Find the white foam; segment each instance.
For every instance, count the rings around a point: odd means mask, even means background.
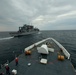
[[[0,38],[0,40],[6,40],[14,38],[15,37],[8,37],[4,38]]]
[[[41,34],[41,32],[38,32],[38,34]]]

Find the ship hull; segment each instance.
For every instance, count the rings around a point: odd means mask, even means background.
[[[38,33],[40,31],[32,31],[34,32],[30,32],[22,33],[14,32],[10,32],[10,35],[14,37],[24,36],[34,34]]]

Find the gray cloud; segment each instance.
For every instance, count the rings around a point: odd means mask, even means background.
[[[0,14],[0,31],[4,31],[17,30],[19,26],[21,26],[26,23],[27,24],[32,24],[36,27],[38,27],[42,30],[59,30],[63,29],[64,30],[71,29],[75,29],[76,27],[75,23],[76,24],[75,18],[76,20],[76,0],[56,0],[58,1],[54,0],[30,0],[32,1],[26,0],[1,0],[0,3],[0,11],[1,9]]]

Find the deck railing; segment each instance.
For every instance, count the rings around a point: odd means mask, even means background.
[[[59,42],[52,38],[51,38],[62,50],[65,56],[69,59],[70,59],[70,54]]]

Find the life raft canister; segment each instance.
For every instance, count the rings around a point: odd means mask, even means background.
[[[62,55],[58,55],[58,60],[59,60],[63,61],[64,60],[64,56]]]
[[[31,55],[31,51],[29,50],[27,51],[25,51],[26,56],[27,55]]]

